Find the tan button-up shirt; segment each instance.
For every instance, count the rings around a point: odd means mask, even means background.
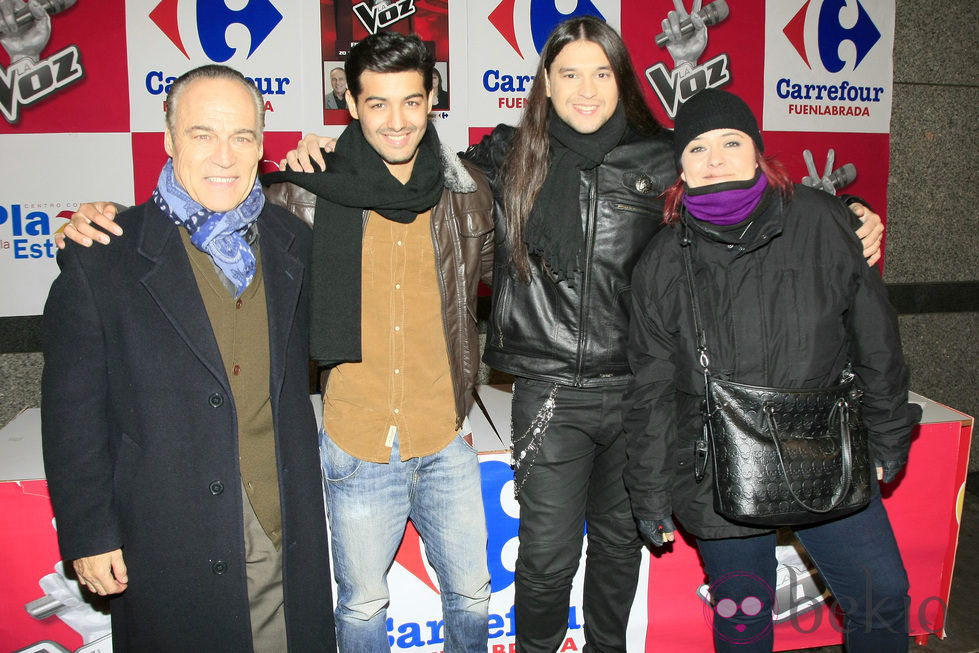
[[[338,365],[330,374],[324,398],[324,428],[340,449],[362,460],[385,463],[391,459],[391,443],[397,436],[401,460],[433,454],[446,446],[456,434],[454,392],[444,333],[441,295],[431,228],[431,212],[420,214],[411,224],[396,223],[371,212],[365,229],[362,259],[362,361]]]

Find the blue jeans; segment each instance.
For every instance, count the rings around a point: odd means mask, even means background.
[[[335,612],[339,650],[343,653],[382,653],[390,650],[386,626],[386,608],[390,600],[386,577],[401,541],[407,520],[411,519],[425,545],[428,558],[436,572],[440,588],[444,622],[444,653],[487,651],[490,580],[487,563],[487,536],[477,453],[459,436],[435,454],[401,462],[397,438],[393,444],[390,460],[386,464],[362,461],[344,452],[322,431],[320,441],[335,576],[338,584],[338,604]]]
[[[907,622],[908,580],[880,494],[876,494],[868,507],[852,515],[829,522],[794,529],[833,595],[838,609],[844,613],[844,641],[847,653],[906,653],[908,649],[908,626]],[[775,533],[750,537],[697,541],[708,574],[715,611],[713,618],[715,648],[717,652],[768,653],[773,647],[772,615],[773,591],[776,581]]]

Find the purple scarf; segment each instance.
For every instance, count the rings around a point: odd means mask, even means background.
[[[759,170],[751,180],[727,182],[694,188],[685,187],[682,201],[688,212],[697,219],[721,226],[736,224],[747,218],[758,204],[768,183],[766,176]]]

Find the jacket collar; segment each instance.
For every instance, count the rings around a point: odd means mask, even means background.
[[[453,192],[458,193],[471,193],[477,191],[477,184],[465,167],[460,157],[443,143],[441,145],[441,157],[444,175],[444,187]]]
[[[765,192],[758,206],[747,219],[740,224],[741,228],[722,229],[710,223],[695,219],[684,209],[683,219],[694,234],[711,241],[724,245],[737,246],[739,254],[755,250],[766,245],[782,232],[784,209],[784,201],[775,189],[769,187]]]
[[[143,213],[136,251],[145,259],[146,266],[140,277],[142,283],[175,329],[214,376],[230,392],[223,363],[204,304],[198,292],[195,278],[175,224],[162,215],[151,201],[142,206]],[[278,388],[283,383],[289,335],[294,325],[306,272],[303,262],[291,252],[297,237],[276,219],[265,219],[269,209],[267,205],[259,218],[260,250],[265,287],[270,340],[271,388]]]

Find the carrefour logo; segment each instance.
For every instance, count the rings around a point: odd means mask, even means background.
[[[514,583],[513,561],[515,557],[515,544],[518,533],[519,519],[517,514],[516,501],[512,497],[513,471],[508,463],[490,460],[481,462],[480,467],[484,508],[489,532],[487,553],[492,591],[497,592],[510,586]]]
[[[810,70],[817,63],[830,73],[837,73],[843,70],[847,63],[840,57],[840,47],[845,43],[851,43],[857,56],[853,62],[853,71],[857,68],[881,38],[881,33],[861,2],[856,0],[826,0],[807,0],[784,28],[783,33]],[[806,45],[806,26],[813,12],[817,12],[817,47],[811,52]]]
[[[178,6],[186,2],[195,2],[196,36],[206,56],[213,62],[222,63],[227,61],[236,53],[236,49],[229,46],[226,39],[226,31],[233,25],[242,25],[250,34],[250,46],[246,58],[251,56],[282,20],[282,15],[269,0],[247,0],[242,8],[235,10],[228,7],[225,0],[162,0],[148,16],[186,58],[191,59],[184,44],[186,38],[192,38],[190,34],[182,33],[178,21]]]
[[[606,21],[605,17],[591,0],[579,0],[573,11],[566,13],[559,10],[555,0],[529,0],[529,23],[534,47],[539,55],[551,32],[559,23],[572,17],[590,15]],[[517,15],[517,0],[502,0],[489,16],[491,23],[521,58],[526,58],[516,37]],[[566,7],[567,2],[560,3]]]

